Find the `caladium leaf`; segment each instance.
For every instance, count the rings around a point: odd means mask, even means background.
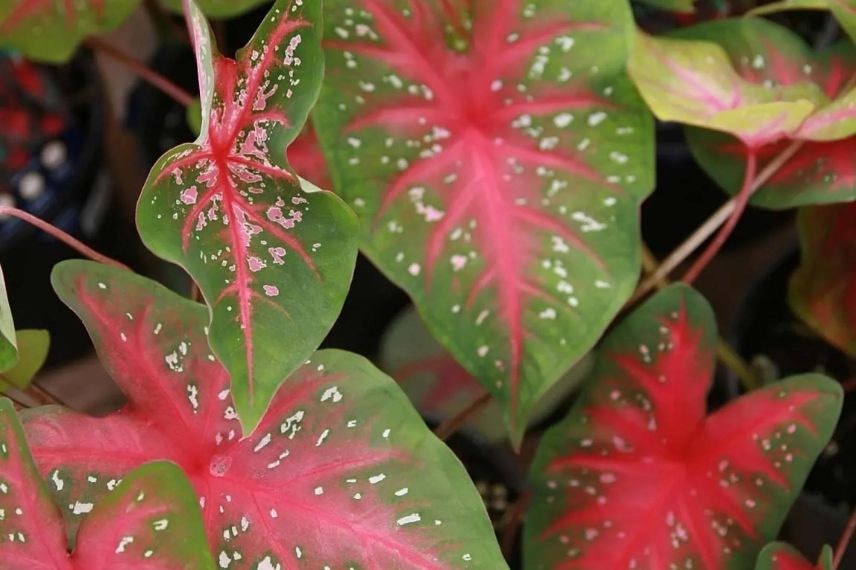
[[[725,51],[715,43],[674,38],[657,38],[638,31],[628,69],[642,95],[657,117],[665,121],[673,121],[728,133],[738,138],[748,147],[754,149],[778,140],[798,130],[815,108],[816,95],[809,90],[773,89],[755,85],[739,76],[731,64]]]
[[[0,0],[0,48],[10,48],[20,51],[28,57],[46,62],[59,63],[69,59],[80,42],[87,36],[105,32],[119,26],[138,4],[140,0]]]
[[[5,570],[29,570],[35,568],[50,568],[65,569],[73,567],[67,561],[65,532],[62,521],[49,493],[42,482],[41,477],[28,450],[23,430],[16,416],[13,405],[8,399],[0,397],[0,559]]]
[[[276,3],[249,44],[232,60],[216,54],[204,15],[189,1],[187,18],[197,56],[203,117],[199,139],[167,152],[154,166],[140,197],[136,219],[142,240],[154,253],[185,268],[197,282],[212,311],[210,345],[232,375],[232,393],[243,425],[249,431],[260,419],[279,384],[317,348],[340,311],[348,289],[356,257],[357,219],[337,196],[300,181],[286,160],[285,149],[300,131],[320,86],[323,65],[319,34],[321,2],[281,0]]]
[[[815,565],[810,563],[793,547],[785,543],[775,542],[764,547],[759,555],[755,570],[833,570],[833,552],[830,546],[824,546],[821,552],[819,562]]]
[[[468,372],[432,337],[415,310],[411,308],[402,313],[390,326],[385,333],[381,348],[380,367],[391,375],[398,383],[423,416],[439,422],[455,416],[483,394],[484,390],[476,379]],[[579,386],[591,369],[592,359],[588,353],[554,384],[533,411],[529,419],[529,427],[543,420],[556,411]],[[499,443],[506,439],[506,431],[502,422],[502,409],[495,400],[491,401],[464,425],[490,441]]]
[[[17,363],[10,369],[0,372],[0,392],[10,387],[25,389],[45,363],[50,345],[50,337],[47,330],[28,330],[17,331],[18,356]]]
[[[7,293],[2,268],[0,266],[0,372],[8,370],[15,366],[18,361],[18,351],[16,337],[15,328]]]
[[[54,569],[59,570],[114,570],[120,568],[137,568],[149,570],[205,570],[215,568],[208,548],[195,494],[179,467],[165,462],[148,464],[133,471],[94,508],[89,504],[83,510],[89,513],[81,526],[76,548],[69,555],[63,520],[30,455],[22,428],[16,417],[11,402],[0,397],[0,557],[4,570]]]
[[[544,436],[532,468],[533,500],[525,531],[525,554],[530,568],[713,568],[725,570],[751,568],[761,547],[774,537],[815,460],[832,434],[843,400],[839,383],[818,375],[799,376],[756,390],[707,416],[705,399],[711,384],[717,335],[713,313],[701,296],[685,286],[672,286],[655,296],[627,318],[606,339],[599,354],[592,380],[568,417]]]
[[[782,0],[760,6],[751,10],[748,14],[757,15],[766,15],[788,10],[831,10],[843,28],[854,41],[856,41],[856,0]]]
[[[309,122],[302,133],[288,148],[288,160],[303,177],[322,189],[332,189],[332,183],[324,156],[321,150],[314,128]]]
[[[205,309],[137,275],[101,265],[73,260],[54,269],[54,284],[63,300],[79,314],[92,335],[101,359],[129,398],[125,409],[100,420],[57,408],[31,410],[25,418],[34,457],[72,524],[85,504],[98,503],[100,495],[134,465],[156,459],[169,459],[182,467],[199,495],[210,545],[221,568],[350,568],[505,568],[482,501],[456,457],[432,435],[395,383],[360,357],[336,351],[321,351],[283,385],[255,433],[245,437],[237,420],[226,372],[209,351],[204,332],[207,316]]]
[[[791,279],[789,295],[792,309],[817,332],[831,343],[852,356],[856,357],[856,201],[845,204],[804,208],[799,211],[798,222],[801,236],[802,254],[801,265]]]
[[[270,4],[272,0],[196,0],[196,3],[202,12],[209,17],[222,19],[236,16],[248,11],[253,8],[265,4]],[[182,0],[164,0],[164,4],[173,10],[182,11]]]
[[[856,132],[856,85],[852,82],[856,74],[856,50],[849,42],[819,56],[815,55],[801,39],[788,30],[771,22],[753,18],[706,23],[679,32],[680,36],[715,42],[723,48],[742,79],[756,86],[776,91],[781,89],[806,90],[810,84],[820,97],[818,107],[798,129],[782,140],[758,149],[760,169],[764,169],[795,141],[803,141],[800,149],[777,169],[769,179],[752,197],[752,204],[772,208],[787,208],[809,204],[846,201],[856,198],[856,165],[852,159],[853,136]],[[724,189],[733,193],[740,187],[745,163],[745,150],[737,141],[713,132],[690,128],[688,136],[692,151],[703,168]]]
[[[332,0],[325,4],[328,74],[313,120],[331,169],[334,185],[363,218],[363,250],[387,275],[410,294],[433,334],[502,404],[512,439],[519,442],[529,415],[542,395],[595,341],[631,292],[639,271],[638,203],[652,188],[652,122],[623,72],[632,20],[628,4],[620,0],[459,2],[440,1]]]
[[[75,568],[82,570],[137,568],[149,570],[214,570],[215,564],[208,546],[197,497],[187,478],[179,467],[170,462],[152,462],[129,472],[118,484],[115,490],[105,495],[86,517],[80,527],[72,559]]]

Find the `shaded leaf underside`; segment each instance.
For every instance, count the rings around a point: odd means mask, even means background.
[[[433,436],[393,383],[361,358],[338,352],[320,352],[282,386],[254,434],[242,439],[225,372],[209,352],[203,330],[206,319],[205,309],[131,274],[83,263],[60,266],[54,280],[64,300],[82,317],[96,341],[101,358],[130,399],[125,409],[102,420],[56,409],[32,412],[25,420],[35,459],[72,523],[132,466],[155,459],[171,459],[184,469],[199,496],[210,545],[222,568],[362,567],[367,568],[502,568],[503,564],[480,498],[454,456]]]
[[[784,381],[744,396],[707,417],[705,409],[712,371],[715,337],[712,311],[695,292],[677,287],[664,291],[628,318],[605,342],[590,388],[566,420],[546,434],[533,467],[535,494],[526,532],[526,557],[532,569],[643,568],[747,568],[754,564],[758,549],[776,533],[817,455],[832,433],[841,404],[840,387],[823,377],[809,375]]]
[[[334,0],[326,3],[328,76],[314,120],[333,173],[335,185],[364,220],[365,249],[375,262],[412,295],[433,333],[505,406],[507,423],[516,439],[538,397],[591,345],[632,288],[638,266],[637,203],[651,188],[650,121],[619,71],[623,68],[629,13],[621,2],[566,3],[545,1],[458,2],[365,0],[355,3]]]
[[[845,204],[802,208],[798,217],[802,244],[802,262],[790,282],[790,303],[795,312],[827,340],[852,356],[856,356],[856,202]]]

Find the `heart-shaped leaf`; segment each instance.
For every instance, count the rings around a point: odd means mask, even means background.
[[[756,87],[776,92],[783,89],[814,91],[819,106],[796,131],[789,133],[787,138],[757,149],[761,171],[765,169],[787,148],[796,141],[802,141],[801,149],[778,167],[769,179],[752,197],[752,204],[772,208],[787,208],[809,204],[846,201],[856,198],[856,163],[852,160],[856,118],[856,50],[849,42],[818,56],[797,36],[785,28],[761,19],[745,18],[704,24],[678,32],[680,37],[715,42],[723,48],[740,77]],[[738,142],[721,134],[690,128],[688,135],[691,149],[702,167],[726,192],[736,192],[743,177],[746,151]]]
[[[823,337],[850,355],[856,357],[856,201],[845,204],[804,208],[799,211],[798,222],[801,236],[802,260],[790,283],[790,304],[794,311]]]
[[[59,570],[114,570],[120,568],[144,568],[148,570],[213,569],[214,563],[208,548],[195,494],[179,468],[167,462],[148,464],[129,473],[113,492],[107,494],[98,505],[78,504],[78,510],[88,513],[81,527],[73,553],[69,556],[63,520],[38,472],[26,444],[23,430],[15,415],[11,402],[0,397],[0,558],[4,570],[54,569]]]
[[[725,51],[717,44],[705,41],[653,37],[641,32],[637,33],[628,69],[646,102],[659,119],[693,125],[734,135],[748,147],[754,149],[783,138],[796,131],[815,108],[815,94],[801,90],[773,89],[755,85],[741,78],[732,66]]]
[[[18,361],[18,352],[15,328],[7,293],[2,268],[0,266],[0,372],[8,370],[14,367]]]
[[[525,556],[531,569],[649,568],[697,568],[738,570],[752,567],[762,546],[775,536],[810,467],[832,434],[843,400],[839,384],[817,374],[794,377],[745,395],[708,416],[705,410],[714,364],[716,333],[713,312],[701,296],[685,286],[671,286],[644,304],[610,334],[600,351],[591,383],[567,418],[544,436],[532,468],[533,500],[525,532]]]
[[[0,393],[9,386],[22,390],[26,388],[44,364],[47,357],[50,345],[50,337],[47,330],[28,330],[16,331],[18,350],[17,363],[10,369],[0,372]]]
[[[632,17],[624,0],[456,2],[441,1],[331,0],[326,3],[327,78],[313,120],[332,171],[334,186],[363,218],[363,250],[389,276],[410,294],[434,336],[501,402],[513,441],[519,442],[531,411],[550,386],[591,347],[632,291],[639,271],[638,203],[652,188],[652,122],[624,74]]]
[[[265,4],[270,4],[272,0],[195,0],[197,5],[204,14],[212,18],[224,19],[236,16],[248,11],[253,8]],[[182,0],[163,0],[165,5],[173,10],[182,11]]]
[[[833,570],[833,552],[830,546],[823,546],[817,565],[811,564],[793,547],[785,543],[776,542],[766,545],[760,553],[754,570]]]
[[[205,18],[192,2],[187,2],[188,21],[197,55],[203,116],[201,134],[195,143],[182,145],[166,153],[154,166],[141,195],[136,219],[143,242],[156,254],[185,268],[194,277],[212,310],[210,345],[231,374],[233,399],[247,433],[256,425],[280,383],[318,347],[338,314],[346,296],[356,258],[357,219],[337,196],[300,181],[286,161],[285,148],[298,135],[319,90],[323,66],[318,26],[321,14],[320,1],[278,0],[253,38],[232,60],[216,54]]]
[[[87,36],[105,32],[119,26],[138,4],[140,0],[0,0],[0,48],[10,48],[20,51],[28,57],[46,62],[59,63],[69,59],[80,42]]]
[[[210,545],[222,568],[325,568],[505,568],[481,499],[455,456],[433,436],[393,381],[360,357],[336,351],[321,351],[281,387],[255,434],[244,438],[232,402],[227,373],[208,350],[204,330],[207,317],[205,309],[137,275],[93,263],[76,261],[63,263],[54,270],[54,282],[60,296],[80,315],[92,335],[103,362],[129,398],[126,408],[101,420],[56,408],[34,410],[25,417],[34,457],[73,524],[81,504],[96,503],[107,488],[135,465],[157,459],[172,460],[184,469],[200,497]]]

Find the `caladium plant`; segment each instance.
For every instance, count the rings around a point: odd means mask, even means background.
[[[833,551],[828,545],[823,547],[817,565],[810,564],[794,547],[784,543],[776,542],[765,546],[760,553],[754,570],[833,570]]]
[[[393,381],[360,357],[336,351],[320,351],[283,385],[254,433],[241,431],[227,373],[210,351],[206,337],[207,309],[131,272],[93,263],[72,261],[57,265],[52,278],[59,296],[79,315],[91,333],[102,361],[129,398],[124,409],[100,420],[54,406],[29,411],[23,416],[33,455],[73,531],[87,505],[100,503],[105,492],[135,466],[154,460],[171,460],[184,469],[199,497],[209,544],[221,568],[294,568],[305,565],[315,568],[475,568],[492,570],[505,567],[480,497],[453,453],[432,435]]]
[[[713,312],[701,296],[685,286],[671,286],[644,304],[611,333],[600,348],[591,383],[567,418],[548,432],[541,443],[532,469],[533,501],[525,532],[525,556],[531,569],[646,568],[695,568],[740,569],[752,567],[760,548],[775,536],[816,457],[830,438],[843,403],[839,384],[815,373],[792,378],[750,393],[707,416],[706,397],[711,385],[716,334]]]
[[[184,267],[198,284],[212,311],[210,341],[215,353],[231,374],[233,399],[241,421],[248,433],[259,421],[280,383],[316,349],[339,313],[349,286],[356,257],[356,219],[339,198],[299,179],[286,160],[286,149],[302,128],[319,90],[323,67],[320,39],[320,1],[278,0],[246,47],[238,52],[236,61],[217,54],[206,20],[193,2],[186,2],[187,20],[197,58],[202,112],[201,132],[196,141],[168,151],[154,166],[140,196],[136,220],[143,242],[155,253]]]
[[[148,464],[128,473],[122,481],[114,480],[109,493],[96,505],[79,503],[75,508],[87,514],[69,554],[63,518],[39,474],[28,449],[23,430],[9,401],[0,397],[0,559],[4,570],[114,570],[118,568],[137,568],[151,570],[207,570],[216,567],[204,539],[204,531],[195,493],[179,468],[166,462]]]
[[[0,47],[15,49],[34,59],[55,63],[69,59],[80,42],[89,35],[108,31],[119,25],[138,4],[140,0],[0,0]]]
[[[851,157],[856,128],[856,50],[848,41],[820,55],[814,54],[797,35],[778,24],[755,18],[706,23],[680,32],[679,37],[717,43],[725,53],[742,81],[772,94],[780,92],[801,93],[815,102],[815,109],[797,129],[790,129],[778,140],[773,140],[757,149],[760,169],[768,167],[790,146],[799,143],[798,151],[781,163],[752,197],[752,204],[772,208],[787,208],[803,205],[847,201],[856,198],[856,168]],[[735,193],[743,176],[746,150],[732,139],[709,131],[690,129],[688,135],[691,149],[705,171],[727,191]]]
[[[621,0],[460,2],[452,1],[330,0],[326,2],[326,49],[329,73],[313,119],[330,167],[334,185],[363,219],[363,250],[389,277],[409,292],[433,334],[501,402],[512,439],[519,443],[529,414],[548,388],[589,349],[631,292],[639,271],[638,204],[652,187],[652,127],[650,118],[623,73],[632,21],[628,4]]]
[[[852,356],[856,357],[856,202],[845,204],[802,208],[797,216],[802,245],[802,263],[791,279],[790,288],[790,304],[794,311],[815,330],[831,343]]]

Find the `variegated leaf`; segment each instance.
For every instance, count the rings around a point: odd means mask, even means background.
[[[154,166],[140,198],[136,220],[144,243],[155,253],[184,267],[196,280],[212,311],[210,344],[231,374],[233,395],[244,427],[250,432],[262,416],[279,384],[318,347],[341,309],[349,285],[356,257],[357,220],[339,198],[299,179],[286,160],[286,148],[299,133],[319,89],[323,66],[320,39],[321,0],[278,0],[252,39],[232,60],[216,54],[205,18],[192,2],[187,3],[189,25],[197,55],[203,116],[199,139],[167,152]]]
[[[329,0],[326,4],[327,79],[313,117],[336,187],[363,219],[363,249],[386,274],[409,293],[433,334],[501,402],[512,439],[519,443],[529,415],[549,387],[590,348],[631,292],[639,271],[638,204],[652,188],[652,122],[624,74],[632,17],[624,0],[445,1],[441,0]]]

